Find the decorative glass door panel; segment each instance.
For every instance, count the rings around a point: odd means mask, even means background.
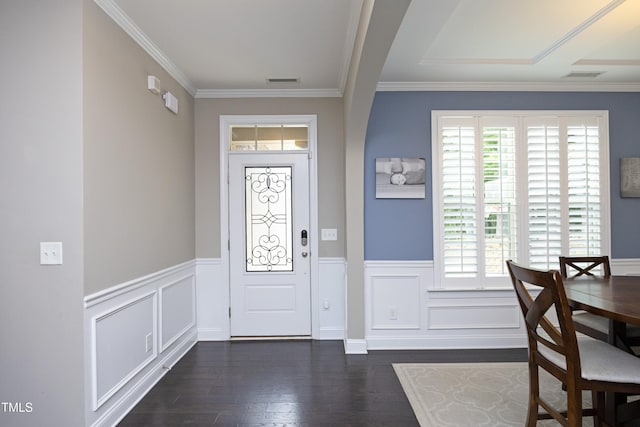
[[[292,212],[292,167],[252,167],[245,167],[245,222],[246,272],[252,272],[293,271]]]

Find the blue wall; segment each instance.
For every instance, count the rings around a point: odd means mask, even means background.
[[[528,92],[378,92],[374,99],[367,132],[365,151],[365,260],[433,260],[433,235],[431,166],[431,110],[609,110],[611,192],[612,251],[610,255],[614,258],[640,258],[640,199],[620,198],[619,162],[621,157],[640,157],[640,93]],[[427,166],[426,199],[375,199],[375,161],[376,157],[422,157],[426,159]]]

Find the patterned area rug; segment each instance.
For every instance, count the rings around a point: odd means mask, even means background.
[[[527,363],[440,363],[418,364],[393,364],[394,369],[408,398],[421,427],[467,426],[472,427],[523,426],[526,418],[528,395],[528,378]],[[540,378],[542,396],[550,403],[557,407],[566,408],[566,395],[558,381],[553,377],[541,371]],[[560,424],[554,420],[538,421],[538,426],[556,426]],[[590,393],[584,392],[583,407],[591,407]],[[583,419],[583,426],[593,426],[592,417]]]

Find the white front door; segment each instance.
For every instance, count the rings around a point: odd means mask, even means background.
[[[229,226],[230,248],[230,331],[232,337],[263,336],[302,336],[311,334],[310,281],[309,202],[309,155],[305,152],[296,154],[268,153],[253,154],[229,153]]]

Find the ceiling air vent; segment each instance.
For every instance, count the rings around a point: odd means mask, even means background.
[[[594,78],[604,73],[603,71],[596,71],[582,72],[576,71],[578,72],[572,72],[563,77],[568,78]]]
[[[297,83],[301,82],[299,78],[267,78],[267,83],[271,84],[276,83],[281,83],[279,84],[286,83]]]

